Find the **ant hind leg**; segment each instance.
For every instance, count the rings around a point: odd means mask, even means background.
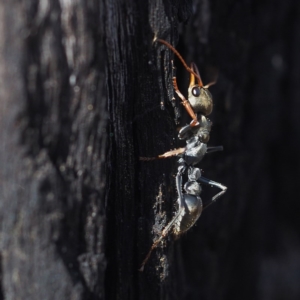
[[[213,203],[219,198],[227,191],[227,187],[223,185],[222,184],[211,180],[203,177],[201,177],[197,180],[200,182],[204,184],[216,187],[222,190],[214,196],[203,208],[204,209],[206,208]]]
[[[184,212],[185,208],[184,203],[184,198],[182,192],[182,174],[185,172],[186,168],[185,164],[180,164],[176,177],[176,186],[178,194],[178,199],[179,207],[178,211],[171,221],[168,224],[163,230],[159,238],[154,242],[149,251],[147,255],[143,261],[139,270],[141,273],[144,269],[144,267],[150,257],[152,252],[165,237],[167,236],[171,229],[179,218],[181,217]]]

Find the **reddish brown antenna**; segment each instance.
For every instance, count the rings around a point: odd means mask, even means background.
[[[156,39],[153,41],[157,41],[165,45],[166,46],[175,53],[184,66],[188,72],[192,73],[198,80],[198,83],[200,87],[203,87],[203,84],[199,72],[198,74],[195,72],[189,67],[188,66],[182,57],[176,49],[170,44],[164,40],[160,39]]]

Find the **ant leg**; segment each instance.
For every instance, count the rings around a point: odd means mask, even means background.
[[[179,120],[181,116],[180,110],[176,102],[176,99],[174,93],[174,89],[172,89],[172,95],[169,95],[169,98],[171,98],[171,102],[173,109],[174,107],[175,119],[175,123],[178,124],[179,124]],[[172,70],[171,74],[173,80],[174,77],[176,77],[176,69],[174,65],[174,61],[172,60],[171,59]],[[173,84],[172,85],[173,87]]]
[[[179,166],[177,175],[176,176],[176,186],[178,193],[178,199],[179,207],[178,211],[171,221],[168,224],[163,230],[159,238],[154,242],[149,251],[147,255],[143,261],[139,270],[141,273],[144,269],[144,267],[150,257],[152,252],[158,245],[168,234],[170,230],[176,221],[181,217],[184,212],[185,208],[184,204],[184,200],[182,192],[182,175],[186,169],[186,166],[183,164]]]
[[[215,146],[213,147],[208,147],[207,149],[207,153],[206,151],[207,154],[219,151],[223,151],[223,146]]]
[[[223,185],[222,184],[211,180],[203,177],[200,177],[198,180],[199,182],[216,187],[222,190],[212,198],[209,203],[206,204],[203,209],[207,208],[207,207],[213,203],[225,193],[227,189],[227,187]]]
[[[179,98],[182,100],[182,104],[183,104],[186,110],[190,116],[193,120],[193,121],[191,126],[193,127],[199,124],[198,123],[197,117],[192,108],[189,102],[183,95],[179,90],[177,83],[177,80],[175,75],[173,73],[173,79],[172,77],[173,85],[174,89]],[[173,60],[171,61],[172,65],[172,69],[175,69]]]
[[[146,161],[150,161],[158,159],[162,159],[174,156],[177,156],[185,152],[185,147],[181,148],[180,148],[166,152],[163,154],[159,155],[155,157],[140,157],[139,160]]]
[[[191,129],[192,127],[190,123],[189,125],[187,125],[181,128],[178,135],[178,138],[182,140],[183,139],[188,139],[192,136],[193,132],[192,134]]]

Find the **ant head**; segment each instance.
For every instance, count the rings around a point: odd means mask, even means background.
[[[208,89],[208,87],[215,83],[210,83],[209,85],[203,86],[203,84],[197,67],[193,62],[191,65],[191,69],[193,73],[191,71],[190,79],[190,83],[188,91],[188,100],[190,103],[195,113],[200,113],[206,116],[210,114],[212,112],[213,106],[212,96]],[[195,83],[195,78],[197,79],[197,83]]]
[[[191,68],[189,68],[184,60],[175,48],[167,42],[161,39],[157,39],[155,36],[154,40],[163,44],[173,51],[175,53],[186,69],[191,75],[190,79],[190,83],[188,91],[188,99],[192,108],[195,113],[200,113],[205,116],[209,115],[212,111],[213,107],[212,94],[208,91],[208,87],[216,83],[212,82],[204,86],[201,79],[198,69],[194,63],[191,64]],[[197,84],[195,84],[195,77],[197,80]]]

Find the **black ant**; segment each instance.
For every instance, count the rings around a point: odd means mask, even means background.
[[[180,156],[178,170],[176,177],[176,187],[178,195],[178,210],[173,218],[164,229],[159,238],[155,241],[143,262],[139,270],[142,271],[152,252],[157,246],[168,234],[172,227],[174,230],[174,234],[178,236],[192,227],[198,219],[204,209],[214,202],[226,192],[227,187],[219,183],[203,177],[199,168],[194,167],[204,158],[205,154],[223,150],[223,146],[213,147],[208,147],[207,143],[209,140],[212,123],[207,117],[212,111],[213,105],[212,96],[208,89],[214,82],[204,86],[201,79],[198,69],[193,62],[189,68],[184,60],[175,48],[165,41],[157,38],[155,41],[162,43],[174,52],[178,57],[190,74],[190,82],[188,90],[188,101],[178,89],[176,77],[174,75],[172,80],[174,89],[192,120],[190,124],[183,127],[180,131],[178,137],[182,139],[186,140],[186,147],[176,149],[157,156],[154,158],[140,158],[140,160],[149,160],[165,158],[175,156]],[[201,190],[201,183],[219,188],[221,191],[217,194],[204,206],[200,197]],[[182,191],[182,177],[187,170],[188,181],[184,184],[184,194]]]

